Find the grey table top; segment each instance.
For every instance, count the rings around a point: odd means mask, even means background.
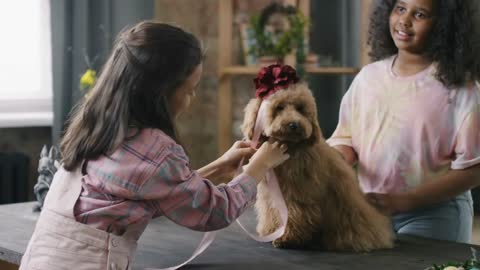
[[[423,269],[435,263],[444,263],[450,261],[464,261],[471,257],[470,245],[425,239],[408,236],[399,236],[394,249],[376,251],[369,253],[351,253],[329,252],[310,250],[287,250],[275,249],[268,243],[257,243],[249,237],[235,224],[217,233],[217,238],[207,250],[183,269],[303,269],[323,269],[327,270],[336,269],[360,270],[373,269]],[[204,234],[185,229],[163,218],[159,218],[152,221],[140,239],[137,253],[135,258],[134,269],[142,269],[146,267],[166,267],[175,265],[188,259]],[[18,265],[33,231],[38,214],[32,212],[33,202],[14,204],[0,205],[0,259]],[[250,210],[241,218],[250,228],[254,227],[254,213]]]

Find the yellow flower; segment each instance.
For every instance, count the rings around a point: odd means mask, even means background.
[[[95,71],[91,69],[87,69],[85,73],[81,76],[80,82],[80,86],[82,90],[88,90],[92,88],[96,80],[96,71]]]

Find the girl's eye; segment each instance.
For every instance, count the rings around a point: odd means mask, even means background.
[[[420,12],[416,12],[415,15],[416,18],[421,19],[426,18],[426,15]]]
[[[297,104],[296,109],[298,112],[303,114],[305,110],[304,106],[302,105],[298,105]]]
[[[404,13],[406,9],[404,7],[400,6],[396,6],[395,11],[396,9],[396,12],[400,14]]]

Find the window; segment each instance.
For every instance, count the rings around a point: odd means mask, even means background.
[[[14,0],[14,1],[0,1],[0,25],[2,25],[0,48],[0,127],[41,126],[51,126],[53,118],[52,96],[51,39],[50,10],[50,0]]]

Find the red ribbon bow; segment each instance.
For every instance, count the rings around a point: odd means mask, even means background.
[[[272,94],[279,90],[288,88],[290,84],[294,84],[298,82],[299,78],[296,73],[296,70],[292,67],[288,65],[275,64],[268,66],[261,69],[254,80],[255,85],[256,89],[256,98],[266,99]]]

